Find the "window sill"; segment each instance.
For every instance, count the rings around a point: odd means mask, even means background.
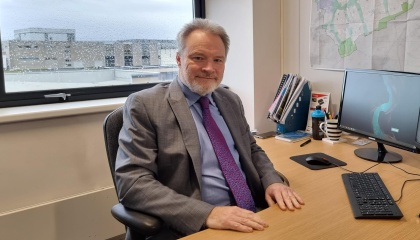
[[[87,114],[111,111],[115,109],[124,104],[126,97],[120,98],[115,98],[96,100],[51,104],[28,106],[19,107],[1,108],[0,111],[0,124],[34,120],[52,118],[76,115]]]

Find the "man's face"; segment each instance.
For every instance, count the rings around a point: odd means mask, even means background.
[[[177,53],[176,59],[179,69],[179,74],[181,79],[192,91],[197,93],[202,96],[203,96],[215,90],[221,82],[223,77],[226,57],[224,44],[219,36],[204,32],[200,30],[195,30],[186,38],[186,46],[183,52]]]

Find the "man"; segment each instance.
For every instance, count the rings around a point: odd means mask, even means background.
[[[158,217],[164,221],[163,235],[178,238],[198,231],[206,227],[216,229],[229,229],[244,232],[263,229],[269,225],[254,211],[277,203],[282,210],[300,208],[304,202],[293,190],[284,184],[263,150],[256,144],[245,118],[242,104],[238,96],[229,90],[219,87],[222,80],[229,46],[229,37],[221,26],[204,19],[196,19],[191,23],[186,25],[178,34],[178,51],[176,58],[179,69],[178,78],[170,83],[165,83],[129,96],[124,107],[124,124],[120,134],[120,147],[118,153],[116,167],[116,179],[119,197],[123,205]],[[226,154],[233,163],[228,169],[238,168],[239,180],[228,182],[229,174],[223,173],[219,147],[213,141],[212,130],[208,130],[204,119],[204,109],[201,105],[202,95],[210,102],[208,107],[221,134],[226,148],[221,153]],[[245,185],[242,189],[248,193],[249,211],[241,205],[242,197],[237,197],[235,184],[242,181]]]

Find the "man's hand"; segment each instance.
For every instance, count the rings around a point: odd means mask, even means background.
[[[302,204],[304,206],[304,202],[300,196],[291,188],[283,184],[279,183],[276,183],[269,185],[265,192],[265,198],[269,206],[271,206],[277,203],[282,210],[286,210],[288,209],[292,211],[296,209],[300,209]]]
[[[213,209],[206,220],[206,227],[214,229],[228,229],[243,232],[251,232],[254,230],[262,230],[266,227],[268,227],[268,225],[260,216],[255,213],[251,211],[234,206],[218,206]]]

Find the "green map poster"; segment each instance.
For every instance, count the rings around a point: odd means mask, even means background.
[[[420,72],[420,2],[415,0],[312,0],[312,6],[310,30],[310,59],[312,68],[337,69],[354,68],[387,70],[413,72]]]

